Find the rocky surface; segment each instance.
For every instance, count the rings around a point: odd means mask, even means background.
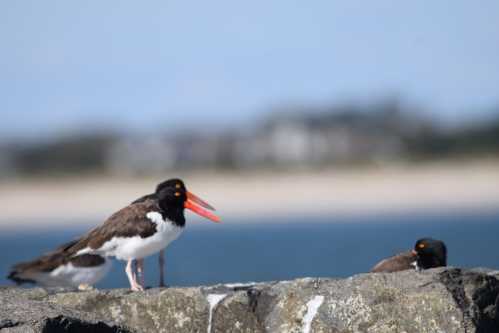
[[[117,326],[110,321],[104,320],[94,313],[81,311],[68,308],[52,302],[48,301],[49,294],[44,290],[39,288],[33,289],[26,289],[8,288],[4,287],[0,289],[0,333],[27,333],[70,332],[81,333],[85,332],[122,333],[129,332],[125,329]]]
[[[418,272],[410,271],[388,274],[361,274],[345,279],[308,278],[286,281],[243,285],[233,284],[188,288],[151,289],[144,292],[131,292],[123,289],[79,292],[71,291],[48,291],[37,289],[0,288],[0,332],[209,332],[326,332],[330,333],[355,332],[467,332],[499,332],[499,272],[484,269],[464,270],[456,268],[445,268]]]

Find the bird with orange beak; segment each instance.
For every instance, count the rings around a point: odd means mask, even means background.
[[[214,208],[197,196],[187,190],[182,180],[178,179],[171,179],[158,184],[154,193],[143,196],[115,213],[106,220],[104,224],[92,230],[84,236],[70,249],[75,255],[90,254],[97,254],[107,257],[114,257],[118,259],[127,261],[125,270],[132,290],[144,290],[144,270],[143,259],[155,253],[160,252],[160,265],[162,265],[163,251],[173,240],[177,239],[184,229],[186,222],[184,212],[187,209],[214,222],[220,222],[220,218],[211,212]],[[136,259],[136,269],[132,266]],[[163,267],[160,267],[160,272],[163,272]]]
[[[381,272],[388,273],[411,269],[419,270],[447,266],[447,250],[443,241],[437,240],[430,238],[423,238],[418,240],[412,250],[404,252],[383,260],[374,266],[371,270],[372,273]]]

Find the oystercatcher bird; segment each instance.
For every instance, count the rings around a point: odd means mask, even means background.
[[[426,269],[445,266],[447,265],[447,250],[445,245],[442,241],[429,238],[422,238],[417,241],[413,250],[401,253],[392,257],[382,260],[372,268],[370,272],[393,272],[411,269]]]
[[[103,256],[91,254],[85,254],[75,256],[66,250],[78,242],[76,240],[65,244],[55,250],[28,262],[22,262],[14,265],[8,277],[17,284],[32,283],[40,285],[44,287],[76,287],[82,290],[87,289],[99,281],[109,272],[111,265],[111,261]]]
[[[127,261],[125,270],[132,290],[144,290],[143,258],[161,251],[165,248],[183,232],[186,223],[184,213],[185,208],[197,214],[215,222],[220,222],[219,217],[208,211],[214,208],[186,189],[183,181],[179,179],[171,179],[158,184],[154,193],[143,196],[115,213],[100,226],[92,230],[84,236],[68,250],[76,255],[95,254]],[[136,260],[136,272],[133,266],[134,260]]]

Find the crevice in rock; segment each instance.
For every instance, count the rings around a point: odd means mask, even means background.
[[[63,316],[58,316],[53,318],[49,318],[44,321],[42,327],[42,333],[131,333],[130,331],[120,327],[113,325],[109,325],[103,322],[97,322],[95,323],[83,321],[79,319]]]
[[[449,269],[444,271],[439,274],[439,280],[446,288],[452,296],[458,307],[461,310],[463,318],[462,318],[464,326],[465,333],[467,333],[473,324],[469,311],[470,311],[470,303],[466,297],[463,282],[462,273],[461,269]]]
[[[248,306],[250,311],[256,316],[256,320],[263,329],[265,326],[265,321],[267,316],[271,311],[275,304],[277,297],[269,294],[267,288],[262,289],[250,288],[246,292],[248,299]]]
[[[5,320],[0,320],[0,330],[4,328],[10,328],[14,327],[19,326],[23,323],[22,322],[10,320],[11,319],[3,319]]]
[[[477,333],[499,332],[499,282],[495,277],[471,272],[463,273],[461,269],[449,269],[439,273],[439,280],[446,288],[452,296],[456,304],[463,314],[463,321],[465,332],[469,332],[474,327]],[[469,283],[478,286],[470,299],[466,296],[465,285]]]
[[[261,291],[257,289],[251,288],[246,291],[249,300],[248,304],[251,312],[255,313],[258,305],[258,300],[261,294]]]
[[[474,284],[479,286],[472,295],[473,304],[475,308],[473,320],[477,328],[477,333],[499,332],[499,282],[495,277],[483,275],[477,275],[475,274],[472,276]]]

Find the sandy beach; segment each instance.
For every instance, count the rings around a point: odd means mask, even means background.
[[[444,162],[414,165],[392,165],[380,167],[344,169],[313,172],[269,172],[230,174],[204,173],[165,175],[165,177],[181,176],[190,189],[217,207],[219,214],[227,224],[258,217],[283,217],[291,215],[347,215],[440,212],[444,213],[463,212],[478,212],[499,210],[499,160],[492,159],[473,162]],[[152,192],[160,178],[115,178],[95,177],[82,179],[4,180],[0,185],[0,228],[27,227],[41,223],[45,226],[72,223],[83,223],[98,224],[115,211],[141,195]]]

